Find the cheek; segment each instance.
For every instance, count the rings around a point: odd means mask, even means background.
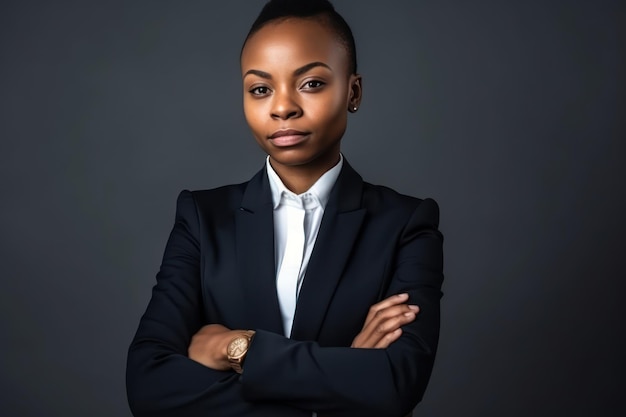
[[[243,111],[244,109],[244,116],[246,120],[248,125],[255,135],[255,136],[260,132],[258,132],[262,127],[261,109],[260,108],[259,103],[252,102],[251,100],[244,100]]]
[[[330,94],[322,100],[316,100],[311,109],[312,116],[313,116],[318,120],[323,120],[327,122],[333,122],[340,121],[347,118],[347,107],[345,98],[342,94],[334,93],[335,94]]]
[[[329,123],[329,128],[335,130],[339,130],[342,132],[345,130],[347,122],[347,105],[343,96],[336,98],[327,108],[327,119]]]

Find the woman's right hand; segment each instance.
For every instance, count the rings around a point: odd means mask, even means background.
[[[408,294],[405,293],[392,296],[378,303],[373,305],[370,309],[364,325],[361,331],[355,338],[352,343],[351,347],[356,348],[376,348],[383,349],[389,346],[401,336],[402,332],[401,326],[405,325],[415,320],[416,316],[419,311],[419,306],[405,304],[409,298]]]

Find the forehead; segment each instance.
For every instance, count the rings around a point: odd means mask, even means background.
[[[287,19],[268,23],[250,37],[244,46],[241,57],[241,65],[243,73],[249,69],[263,69],[263,67],[279,65],[285,68],[297,67],[316,61],[322,62],[334,69],[347,71],[348,65],[348,53],[336,34],[331,27],[319,19],[313,18],[289,18]]]

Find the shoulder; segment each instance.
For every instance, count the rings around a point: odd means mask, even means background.
[[[374,214],[380,214],[385,213],[400,217],[405,219],[410,218],[421,223],[426,223],[435,228],[439,226],[439,207],[437,202],[431,198],[419,198],[399,193],[391,188],[384,186],[363,182],[363,206]]]
[[[232,184],[210,189],[187,191],[199,209],[220,208],[224,209],[229,208],[239,208],[246,186],[248,182],[237,184]]]
[[[235,184],[227,185],[211,189],[195,190],[182,190],[177,197],[176,210],[176,215],[177,219],[190,219],[194,218],[198,220],[202,223],[222,222],[231,216],[233,212],[239,209],[244,191],[247,183]]]

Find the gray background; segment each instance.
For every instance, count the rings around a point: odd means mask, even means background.
[[[436,198],[441,205],[446,258],[441,345],[431,384],[416,416],[625,416],[624,394],[624,243],[626,206],[624,52],[618,26],[626,22],[624,8],[615,1],[336,1],[336,6],[351,24],[357,39],[365,91],[363,106],[351,119],[343,150],[350,162],[370,182],[385,184],[405,193]],[[124,375],[126,349],[146,305],[173,217],[176,194],[183,188],[207,188],[248,179],[264,163],[242,116],[238,49],[262,1],[153,1],[4,1],[0,4],[0,262],[2,273],[0,296],[0,415],[5,416],[130,416],[125,400]]]

